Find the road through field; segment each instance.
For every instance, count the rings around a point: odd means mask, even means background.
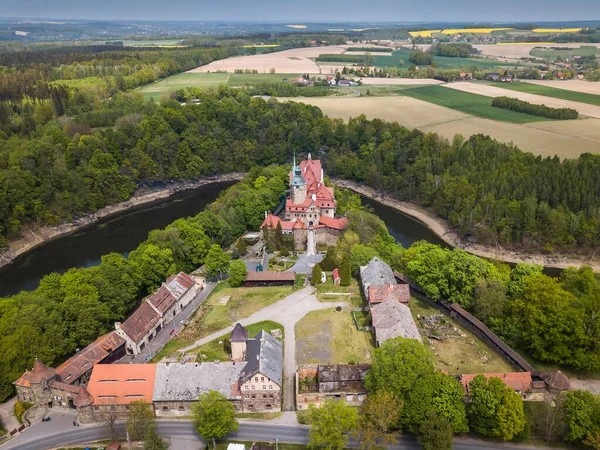
[[[533,104],[544,105],[554,108],[571,108],[576,110],[582,115],[600,119],[600,107],[582,103],[564,100],[516,91],[510,91],[497,87],[488,85],[465,82],[458,82],[443,85],[444,87],[470,93],[493,97],[506,96],[529,102]]]
[[[402,125],[411,128],[417,128],[425,132],[435,132],[451,140],[455,134],[461,134],[466,138],[475,134],[487,134],[501,142],[512,143],[521,149],[544,157],[558,155],[562,158],[575,158],[584,153],[600,153],[600,119],[585,119],[570,121],[550,121],[525,124],[518,124],[482,119],[447,108],[412,98],[400,96],[389,96],[385,97],[330,97],[281,99],[301,102],[317,106],[329,117],[347,119],[363,114],[369,119],[378,118],[389,121],[396,121]]]

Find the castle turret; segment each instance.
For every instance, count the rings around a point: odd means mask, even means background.
[[[305,179],[302,175],[302,171],[300,167],[296,165],[296,159],[294,153],[294,161],[292,171],[292,175],[290,185],[291,195],[291,199],[294,204],[302,204],[306,200],[307,196],[307,187]]]
[[[246,352],[248,337],[248,331],[239,323],[237,323],[234,328],[231,334],[230,342],[231,344],[232,360],[236,362],[239,361],[244,361],[246,357]]]

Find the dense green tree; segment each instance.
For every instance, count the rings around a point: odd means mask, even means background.
[[[440,372],[432,372],[417,379],[413,387],[406,395],[405,407],[403,411],[403,423],[405,428],[413,434],[418,434],[424,421],[428,418],[430,412],[434,411],[439,418],[448,420],[454,433],[466,432],[468,429],[465,406],[463,401],[464,390],[460,382],[455,378]]]
[[[343,286],[349,286],[351,283],[351,267],[348,258],[344,258],[342,261],[339,272],[340,276],[340,285]]]
[[[222,438],[228,434],[237,431],[238,427],[238,423],[235,417],[234,405],[229,402],[225,396],[216,391],[209,391],[200,395],[197,402],[192,405],[193,424],[200,435],[206,440],[211,440],[213,444],[213,448],[216,449],[216,440]]]
[[[526,422],[521,397],[514,391],[505,385],[500,378],[494,377],[487,379],[482,375],[477,375],[469,385],[470,404],[468,415],[471,430],[485,436],[499,437],[505,440],[511,440],[524,430]]]
[[[205,270],[207,276],[212,277],[216,277],[220,278],[228,270],[230,261],[230,255],[222,249],[220,245],[215,244],[211,246],[209,251],[206,257]]]
[[[230,283],[232,287],[237,287],[241,286],[244,282],[247,275],[247,271],[245,263],[241,259],[237,259],[230,262],[229,267],[229,275]]]
[[[591,433],[600,430],[600,400],[597,396],[588,391],[580,390],[571,391],[566,393],[564,405],[567,428],[566,440],[575,443],[581,443],[587,439]]]
[[[356,435],[359,440],[363,450],[371,450],[380,448],[395,443],[395,437],[392,431],[398,427],[400,415],[403,408],[403,402],[391,393],[384,391],[380,391],[368,397],[361,407]]]
[[[321,267],[317,262],[313,268],[311,274],[311,284],[314,286],[321,284],[321,280],[323,269],[322,271]]]
[[[154,423],[154,413],[151,404],[144,400],[137,400],[130,403],[126,424],[126,428],[130,438],[134,440],[143,440],[149,429]]]
[[[318,409],[312,405],[310,406],[309,419],[310,426],[309,435],[309,447],[315,449],[341,450],[346,447],[350,432],[354,430],[358,424],[358,414],[357,409],[349,405],[343,401],[337,401],[333,399],[327,399]]]
[[[418,440],[424,450],[451,450],[453,441],[453,431],[451,423],[448,419],[440,417],[435,411],[432,410],[428,412],[427,416],[420,426]]]
[[[169,450],[169,443],[158,433],[156,423],[151,423],[144,437],[144,450]]]
[[[434,372],[434,357],[430,350],[414,339],[407,339],[400,337],[386,340],[381,346],[373,351],[372,367],[365,379],[366,385],[370,392],[376,392],[383,390],[391,393],[399,398],[403,399],[408,392],[413,389],[418,379]]]

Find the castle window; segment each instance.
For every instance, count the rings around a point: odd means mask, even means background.
[[[244,390],[248,390],[249,388],[246,384],[244,387]]]
[[[264,377],[261,377],[261,382],[264,382]]]
[[[267,395],[265,394],[263,394],[263,399],[266,399],[267,397]]]
[[[255,377],[255,382],[258,382],[258,377]]]

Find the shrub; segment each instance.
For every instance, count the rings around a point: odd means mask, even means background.
[[[528,102],[517,99],[504,96],[493,98],[492,106],[500,108],[542,117],[546,117],[557,120],[572,120],[578,118],[578,113],[576,110],[568,108],[551,108],[544,105],[535,105]]]
[[[316,264],[313,269],[311,277],[311,284],[316,285],[321,283],[321,276],[322,270],[320,265]]]
[[[15,403],[14,412],[16,417],[19,423],[21,424],[23,423],[22,419],[25,412],[29,409],[34,406],[32,403],[18,401]]]
[[[280,256],[286,257],[289,256],[290,252],[287,246],[282,246],[282,247],[280,251]]]

